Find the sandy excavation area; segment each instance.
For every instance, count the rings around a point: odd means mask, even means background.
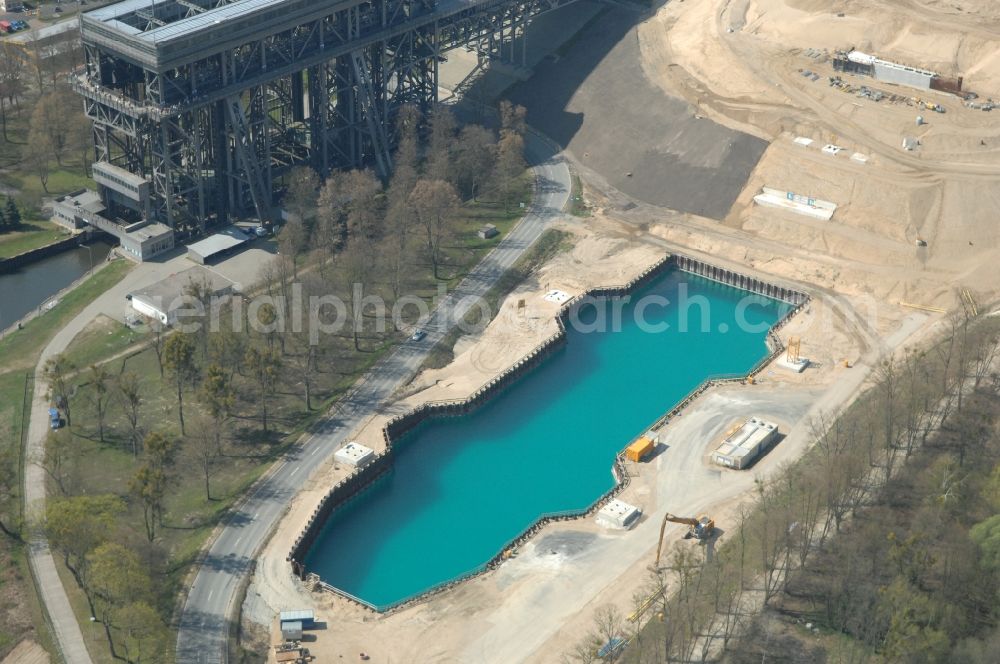
[[[443,369],[422,372],[387,410],[372,418],[354,438],[380,450],[385,419],[425,401],[465,397],[554,332],[557,306],[541,298],[551,288],[575,294],[593,286],[623,283],[668,251],[682,251],[716,264],[802,287],[814,296],[810,306],[781,331],[781,337],[798,336],[814,367],[800,375],[769,366],[755,386],[729,386],[708,391],[663,432],[669,449],[641,468],[621,497],[649,514],[709,512],[724,525],[751,492],[754,478],[767,476],[808,449],[811,417],[840,408],[858,393],[879,357],[927,338],[943,318],[937,310],[956,310],[966,288],[984,310],[998,298],[1000,246],[996,220],[1000,204],[1000,127],[991,113],[966,108],[956,96],[912,90],[844,74],[848,83],[943,104],[947,113],[924,112],[911,103],[874,102],[829,85],[832,52],[852,47],[901,63],[964,78],[964,88],[1000,100],[1000,3],[988,0],[904,0],[673,0],[645,16],[629,9],[608,8],[629,47],[609,49],[603,59],[573,55],[589,46],[584,39],[540,69],[554,81],[561,62],[583,62],[594,70],[570,72],[575,87],[555,90],[560,104],[548,110],[554,123],[572,121],[563,142],[581,174],[593,216],[560,222],[575,235],[573,250],[557,256],[504,302],[503,310],[483,333],[459,340],[454,362]],[[284,560],[289,547],[324,492],[348,472],[330,464],[315,470],[259,561],[244,607],[245,622],[272,626],[281,609],[314,607],[326,627],[305,644],[322,661],[355,661],[363,651],[375,662],[558,662],[590,628],[596,608],[609,603],[626,610],[643,582],[656,545],[656,518],[645,518],[628,533],[603,531],[589,519],[548,526],[498,569],[384,617],[340,599],[306,589],[291,576]],[[703,190],[692,191],[698,206],[669,205],[639,194],[659,181],[635,182],[627,156],[602,161],[585,150],[613,148],[589,122],[606,122],[607,137],[616,129],[598,84],[609,74],[636,76],[671,103],[639,105],[653,116],[645,131],[674,131],[724,142],[736,134],[695,128],[703,119],[767,144],[758,162],[744,174],[732,165],[732,144],[718,163],[728,205],[715,210]],[[724,471],[708,464],[705,456],[735,422],[754,414],[772,418],[789,431],[787,438],[748,472]],[[838,206],[831,221],[822,221],[753,203],[764,186],[830,201]],[[678,134],[651,136],[663,151],[643,162],[671,177],[663,156],[679,151]],[[698,179],[663,189],[671,197],[683,196]],[[920,142],[912,152],[901,147],[909,136]],[[820,150],[827,143],[843,148],[834,156]],[[628,90],[617,90],[615,97],[629,103]],[[699,149],[685,151],[692,163]],[[644,89],[638,101],[654,97]]]
[[[887,84],[868,77],[840,74],[847,83],[942,104],[947,113],[939,114],[906,103],[876,102],[829,86],[829,77],[836,75],[829,58],[834,51],[853,47],[902,64],[930,69],[948,77],[964,76],[964,89],[1000,100],[1000,4],[983,0],[962,3],[959,11],[952,3],[893,0],[851,2],[810,0],[689,0],[669,3],[637,27],[646,76],[668,94],[686,99],[701,115],[772,141],[720,228],[690,216],[655,231],[664,238],[702,248],[723,243],[722,252],[755,263],[768,262],[768,270],[845,293],[865,295],[895,305],[901,301],[943,308],[957,306],[956,289],[967,288],[981,301],[995,300],[1000,281],[993,269],[1000,241],[995,220],[1000,201],[1000,128],[992,113],[967,108],[957,96]],[[839,206],[830,222],[754,205],[753,198],[765,186],[826,200]],[[920,144],[913,152],[902,149],[903,138],[915,138]],[[834,157],[820,150],[829,143],[844,149]],[[652,210],[643,217],[655,223],[663,218]],[[812,139],[810,147],[794,143],[798,137]],[[923,115],[927,124],[917,127],[916,116]],[[818,81],[803,75],[804,71],[816,73]],[[727,228],[742,231],[728,237]]]

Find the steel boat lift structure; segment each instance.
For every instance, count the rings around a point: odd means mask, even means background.
[[[530,19],[573,0],[127,0],[82,14],[81,25],[86,69],[72,77],[73,88],[84,98],[87,116],[92,120],[96,155],[94,176],[110,216],[130,220],[147,219],[165,224],[178,231],[203,231],[206,225],[245,216],[269,220],[289,169],[306,164],[324,175],[333,169],[372,166],[383,176],[391,172],[394,116],[405,103],[427,110],[438,100],[439,64],[448,50],[463,47],[476,51],[481,60],[523,61],[524,29]]]

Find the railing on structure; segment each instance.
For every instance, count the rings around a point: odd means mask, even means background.
[[[552,350],[566,342],[566,323],[572,310],[583,301],[597,297],[616,297],[625,295],[645,285],[667,269],[673,268],[794,305],[769,329],[766,339],[770,352],[745,374],[717,374],[709,377],[644,431],[659,429],[712,386],[736,382],[745,382],[757,374],[785,348],[775,333],[809,301],[809,296],[799,291],[703,263],[685,256],[671,255],[662,259],[625,285],[592,289],[567,301],[556,316],[558,330],[510,367],[483,385],[467,398],[427,402],[387,422],[383,428],[386,450],[371,463],[335,485],[315,509],[306,527],[296,540],[287,558],[295,574],[304,580],[307,574],[303,561],[306,553],[332,512],[346,505],[391,469],[395,445],[429,419],[466,415],[548,357]],[[624,466],[624,446],[616,455],[612,467],[614,486],[584,509],[543,513],[518,535],[507,542],[493,558],[475,568],[413,595],[388,605],[375,605],[320,580],[319,587],[379,613],[390,612],[443,591],[459,583],[495,568],[506,559],[505,554],[524,543],[549,522],[580,518],[592,514],[629,485],[630,477]]]

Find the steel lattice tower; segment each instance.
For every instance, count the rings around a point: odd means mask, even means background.
[[[269,220],[283,178],[294,165],[310,165],[323,175],[332,169],[372,165],[383,175],[391,170],[392,125],[397,110],[406,103],[428,110],[438,99],[438,67],[446,51],[462,46],[476,50],[482,59],[518,60],[514,44],[531,18],[571,0],[127,0],[82,14],[81,29],[86,58],[86,71],[72,78],[75,90],[84,97],[87,114],[92,121],[96,156],[94,176],[111,217],[127,220],[147,219],[164,223],[177,230],[201,230],[208,223],[247,215]]]

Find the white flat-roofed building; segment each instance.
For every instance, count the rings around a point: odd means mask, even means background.
[[[247,243],[248,237],[240,230],[234,226],[230,226],[198,242],[189,245],[187,255],[189,259],[198,264],[203,265],[231,254]]]
[[[741,426],[731,432],[711,456],[714,463],[728,468],[739,469],[745,468],[775,441],[779,432],[776,424],[752,417]]]
[[[215,296],[219,302],[234,291],[234,284],[216,273],[201,267],[193,267],[172,275],[161,281],[146,288],[135,291],[126,296],[134,310],[145,317],[154,319],[163,325],[171,326],[177,323],[179,315],[184,312],[193,305],[192,298],[185,296],[185,290],[192,284],[205,285],[211,295]]]
[[[607,528],[620,529],[627,529],[632,527],[641,515],[641,511],[638,507],[617,499],[613,499],[599,510],[596,518],[597,524]]]
[[[361,468],[367,465],[373,461],[375,456],[374,450],[354,442],[349,442],[335,453],[334,457],[337,462]]]

